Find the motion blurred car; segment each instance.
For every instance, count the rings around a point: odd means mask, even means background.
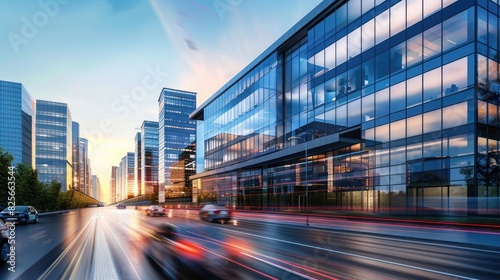
[[[226,222],[230,220],[232,215],[231,210],[223,206],[221,206],[213,204],[207,204],[201,208],[199,212],[199,216],[201,220],[206,220],[209,222],[217,221]]]
[[[117,209],[126,209],[126,205],[124,204],[120,204],[116,205]]]
[[[145,256],[152,262],[155,267],[159,269],[166,279],[245,279],[235,270],[233,264],[227,259],[238,260],[233,251],[220,244],[227,244],[223,242],[219,244],[215,242],[209,242],[203,243],[199,240],[189,238],[186,232],[183,232],[181,228],[169,223],[165,223],[154,230],[147,242],[144,251]]]
[[[166,213],[165,208],[162,207],[158,205],[151,205],[145,210],[147,215],[148,216],[152,216],[156,215],[165,216]]]
[[[0,264],[6,263],[8,259],[8,255],[10,251],[8,241],[8,239],[10,232],[7,225],[2,221],[0,219]]]
[[[37,211],[34,207],[30,206],[15,206],[13,210],[10,206],[6,208],[0,213],[0,219],[4,222],[21,223],[28,224],[31,222],[37,223],[39,220]]]

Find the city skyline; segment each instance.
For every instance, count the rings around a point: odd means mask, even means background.
[[[4,39],[0,41],[0,52],[5,54],[0,60],[3,66],[0,70],[0,80],[22,83],[34,98],[67,103],[75,120],[80,123],[80,136],[89,140],[89,157],[92,161],[93,173],[101,178],[102,188],[109,189],[110,167],[119,163],[125,153],[133,149],[135,134],[144,120],[156,120],[158,107],[157,100],[163,87],[177,88],[198,93],[197,107],[271,44],[321,1],[293,1],[284,5],[279,1],[268,3],[263,1],[184,1],[177,3],[161,3],[157,1],[88,1],[84,2],[47,0],[27,3],[0,3],[0,9],[9,13],[3,16],[0,29]]]

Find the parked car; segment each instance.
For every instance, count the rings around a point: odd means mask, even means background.
[[[117,209],[126,209],[126,205],[124,204],[120,204],[116,205]]]
[[[227,208],[226,207],[213,204],[207,204],[201,208],[199,212],[199,216],[201,220],[206,220],[209,222],[217,221],[226,222],[230,220],[232,216],[232,211]]]
[[[1,219],[0,221],[0,264],[6,263],[8,259],[8,255],[10,251],[10,248],[8,243],[8,239],[10,232],[8,227]]]
[[[162,207],[158,205],[150,205],[145,211],[147,215],[148,216],[152,216],[156,215],[165,216],[166,213],[165,208]]]
[[[23,223],[28,224],[31,222],[37,223],[39,220],[37,211],[34,207],[30,206],[15,206],[13,212],[11,207],[5,208],[0,214],[0,219],[4,222]]]

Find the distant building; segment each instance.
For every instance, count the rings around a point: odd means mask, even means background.
[[[14,159],[12,164],[15,165],[22,162],[27,164],[34,168],[35,164],[36,144],[35,146],[36,137],[35,133],[36,129],[36,108],[35,101],[21,83],[10,82],[6,81],[0,81],[0,146],[3,150],[8,152],[13,155]]]
[[[141,127],[142,146],[141,155],[141,194],[148,195],[153,195],[155,200],[159,199],[158,198],[158,152],[159,154],[158,145],[158,122],[148,121],[144,121]]]
[[[166,193],[176,198],[183,196],[182,192],[179,188],[175,188],[172,178],[172,172],[179,168],[178,165],[179,158],[195,140],[196,136],[196,122],[189,119],[189,114],[196,109],[196,93],[174,89],[164,88],[161,93],[158,100],[159,104],[159,133],[158,137],[159,141],[159,163],[158,167],[159,195],[158,193],[159,203],[165,202]]]
[[[136,196],[144,194],[142,191],[141,187],[142,183],[141,184],[142,177],[141,172],[142,174],[142,152],[141,154],[143,143],[141,138],[141,134],[139,131],[137,134],[136,132],[135,143],[135,149],[134,156],[135,154],[134,167],[134,178],[135,176],[134,185],[134,196]]]
[[[125,167],[126,165],[126,170],[124,173],[126,180],[126,198],[131,198],[135,196],[135,185],[136,187],[135,180],[135,153],[131,152],[128,152],[126,156],[126,160]]]
[[[61,190],[65,191],[72,187],[73,181],[72,160],[73,162],[72,150],[72,122],[71,113],[66,103],[62,103],[43,100],[36,100],[36,168],[39,174],[39,181],[49,184],[53,179],[61,184]]]
[[[114,203],[118,201],[117,198],[117,171],[118,167],[116,166],[112,166],[110,180],[110,199],[111,203]]]
[[[99,179],[100,178],[96,175],[92,175],[92,197],[99,201],[102,201],[102,194],[101,185]]]
[[[80,181],[80,169],[79,165],[80,149],[80,142],[79,123],[78,123],[74,121],[72,123],[72,159],[73,181],[73,185],[72,185],[76,190],[83,191],[81,190]]]
[[[92,173],[91,169],[90,160],[88,156],[88,140],[84,138],[79,138],[79,159],[78,163],[79,171],[79,190],[87,195],[91,195],[92,187]]]

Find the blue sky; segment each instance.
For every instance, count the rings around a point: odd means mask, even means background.
[[[201,104],[318,4],[319,0],[125,0],[60,0],[14,1],[0,0],[0,80],[21,82],[34,98],[68,103],[74,120],[80,123],[81,135],[90,141],[89,151],[93,173],[99,177],[102,186],[108,188],[112,164],[116,166],[127,151],[133,151],[135,134],[144,120],[157,120],[158,96],[163,87],[173,88],[197,92],[197,105]]]

